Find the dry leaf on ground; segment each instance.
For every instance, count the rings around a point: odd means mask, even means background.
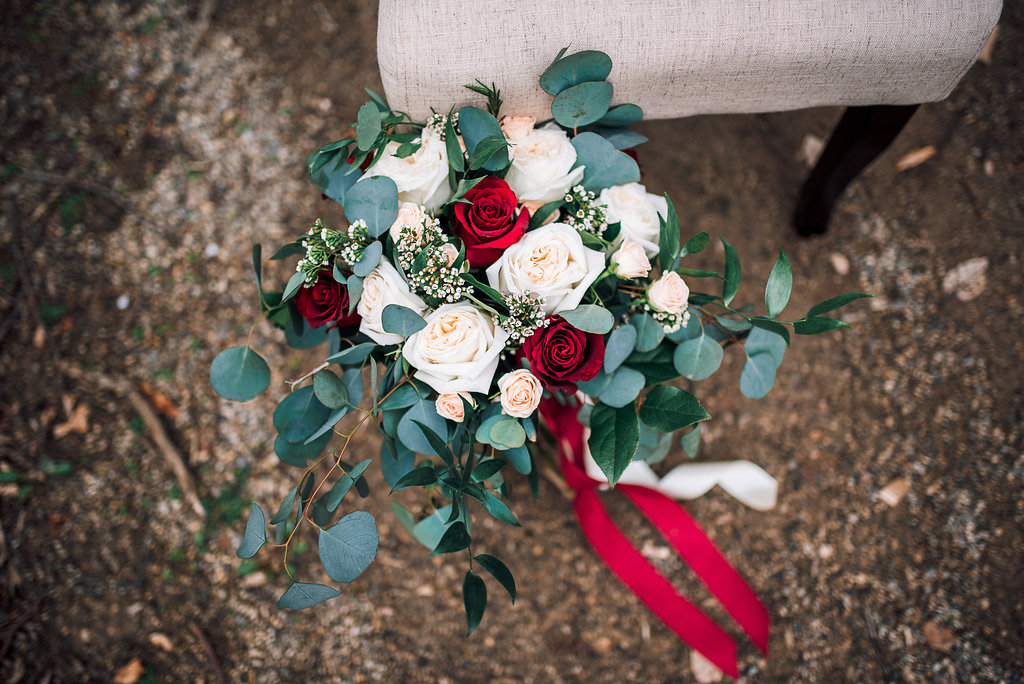
[[[156,411],[175,421],[180,415],[181,411],[177,404],[167,395],[149,384],[144,382],[139,382],[138,387]]]
[[[144,672],[144,668],[141,659],[136,657],[115,672],[114,680],[115,684],[135,684],[141,677]]]
[[[895,168],[897,172],[902,172],[916,167],[924,163],[933,157],[937,153],[937,149],[931,145],[914,149],[901,156],[895,163]]]
[[[89,428],[89,424],[88,420],[90,412],[88,404],[80,403],[71,410],[68,420],[55,426],[53,432],[55,438],[60,439],[72,432],[80,434],[85,434]]]
[[[956,635],[950,630],[941,626],[934,621],[928,621],[923,626],[923,632],[926,642],[931,646],[937,649],[948,652],[956,643]]]
[[[890,506],[895,506],[900,503],[909,491],[911,487],[909,480],[905,478],[897,478],[878,491],[877,498]]]

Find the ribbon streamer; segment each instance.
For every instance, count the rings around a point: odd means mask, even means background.
[[[547,399],[540,406],[541,414],[559,440],[559,463],[567,483],[575,492],[574,508],[583,532],[606,565],[680,638],[733,679],[739,676],[735,642],[727,633],[684,596],[638,551],[611,519],[599,498],[598,489],[607,486],[607,481],[589,476],[585,463],[584,429],[577,419],[578,408]],[[668,482],[660,481],[648,467],[649,476],[640,469],[634,469],[634,484],[626,483],[624,476],[616,487],[644,513],[762,652],[767,655],[770,618],[767,610],[752,590],[683,507],[664,493],[661,488],[690,494],[700,489],[700,495],[715,484],[722,484],[721,473],[705,471],[699,482],[681,484],[685,471]],[[762,505],[774,500],[774,490],[756,475],[749,479],[757,486],[745,486],[736,478],[725,478],[731,488],[749,500]]]

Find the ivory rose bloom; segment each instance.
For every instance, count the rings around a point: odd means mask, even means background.
[[[512,149],[512,165],[505,179],[518,198],[520,202],[533,206],[560,199],[574,186],[581,181],[584,171],[583,166],[573,169],[577,156],[568,136],[554,123],[534,130],[515,144]]]
[[[408,285],[399,273],[386,259],[382,259],[378,266],[366,276],[363,282],[363,291],[357,306],[357,311],[361,317],[359,330],[378,344],[387,345],[400,343],[403,339],[400,335],[384,331],[381,319],[384,308],[391,304],[397,304],[408,308],[419,314],[427,308],[425,302],[410,291]]]
[[[384,176],[392,179],[397,184],[399,200],[425,206],[426,210],[435,210],[450,198],[452,194],[447,182],[448,170],[448,162],[445,144],[435,132],[425,128],[421,137],[421,146],[414,154],[404,158],[394,157],[399,145],[395,142],[388,143],[382,158],[367,170],[365,177]]]
[[[518,369],[502,376],[498,381],[498,385],[500,392],[500,402],[504,413],[515,418],[529,418],[539,406],[543,392],[543,386],[540,380],[529,371],[525,369]]]
[[[485,270],[489,284],[503,293],[523,294],[529,291],[543,298],[543,310],[547,315],[576,308],[588,288],[605,269],[604,253],[584,247],[580,234],[568,224],[552,223],[527,233],[522,240],[508,248],[496,262]]]
[[[398,216],[388,231],[393,241],[397,243],[399,239],[403,227],[411,227],[415,230],[415,234],[418,240],[422,235],[422,225],[423,219],[427,216],[423,207],[412,202],[403,202],[400,204]]]
[[[464,398],[472,405],[471,395],[465,392],[449,393],[440,394],[435,402],[435,407],[438,414],[442,417],[460,423],[465,419],[465,407],[463,401]]]
[[[689,289],[677,272],[670,271],[665,273],[648,288],[647,296],[648,302],[652,308],[667,313],[681,315],[685,313],[688,305]]]
[[[501,122],[501,128],[507,140],[513,143],[518,143],[529,135],[533,130],[536,120],[534,117],[526,116],[505,116]]]
[[[651,269],[651,264],[642,246],[629,238],[625,238],[619,247],[611,256],[612,269],[615,274],[623,278],[631,278],[646,277]]]
[[[607,223],[619,222],[621,227],[620,234],[622,239],[628,238],[640,244],[649,258],[657,255],[659,251],[660,224],[659,215],[663,217],[667,216],[667,201],[665,197],[648,193],[643,185],[635,182],[603,189],[596,203],[605,206]]]
[[[441,394],[464,392],[488,393],[502,350],[509,336],[507,332],[493,322],[491,316],[466,303],[443,304],[426,318],[426,326],[409,337],[402,350],[404,357],[416,371],[414,376]]]

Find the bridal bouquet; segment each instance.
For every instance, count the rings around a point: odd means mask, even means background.
[[[278,250],[272,260],[298,258],[294,275],[280,291],[263,287],[260,245],[252,253],[262,312],[296,349],[326,346],[322,363],[292,382],[273,414],[274,450],[281,461],[299,469],[296,483],[269,521],[274,533],[268,538],[264,511],[254,503],[238,555],[249,559],[266,544],[281,547],[292,584],[279,600],[281,608],[307,608],[340,594],[334,586],[297,580],[287,558],[303,526],[316,530],[323,569],[334,582],[350,583],[371,564],[378,547],[374,517],[343,502],[353,488],[365,495],[367,468],[375,459],[393,492],[415,486],[428,490],[425,507],[413,511],[392,503],[397,520],[433,554],[468,553],[463,594],[469,633],[477,627],[486,606],[485,572],[515,599],[516,584],[506,563],[480,550],[471,519],[482,512],[512,526],[520,525],[507,498],[509,477],[521,473],[538,496],[538,408],[543,400],[579,406],[578,420],[589,427],[589,456],[612,487],[632,461],[660,462],[678,439],[690,457],[696,453],[707,410],[678,380],[704,380],[720,367],[725,347],[745,356],[739,390],[755,399],[769,392],[791,334],[815,334],[850,326],[826,314],[864,295],[855,293],[828,299],[792,322],[779,319],[791,295],[790,262],[781,251],[764,290],[765,313],[733,305],[742,273],[736,250],[724,240],[725,265],[721,273],[688,267],[685,260],[710,245],[706,232],[681,241],[676,212],[669,198],[648,193],[629,149],[646,139],[627,127],[642,118],[639,106],[612,103],[611,59],[594,50],[564,56],[564,50],[539,79],[541,87],[553,97],[551,121],[505,114],[498,88],[478,82],[468,88],[486,98],[486,108],[468,106],[416,123],[371,91],[350,136],[327,145],[308,157],[309,176],[326,197],[343,205],[347,226],[332,226],[318,219],[304,233]],[[267,362],[248,344],[222,351],[211,364],[211,385],[225,399],[245,401],[269,388],[270,372]],[[380,455],[353,454],[352,436],[369,421],[383,434]]]

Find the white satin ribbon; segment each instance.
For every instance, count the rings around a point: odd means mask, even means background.
[[[717,485],[742,503],[757,510],[770,510],[776,505],[778,482],[762,468],[748,461],[735,461],[690,463],[677,466],[660,479],[647,464],[641,461],[633,461],[626,468],[618,482],[649,487],[675,499],[697,499]],[[592,457],[584,436],[584,463],[587,474],[592,478],[604,482],[608,481]]]

